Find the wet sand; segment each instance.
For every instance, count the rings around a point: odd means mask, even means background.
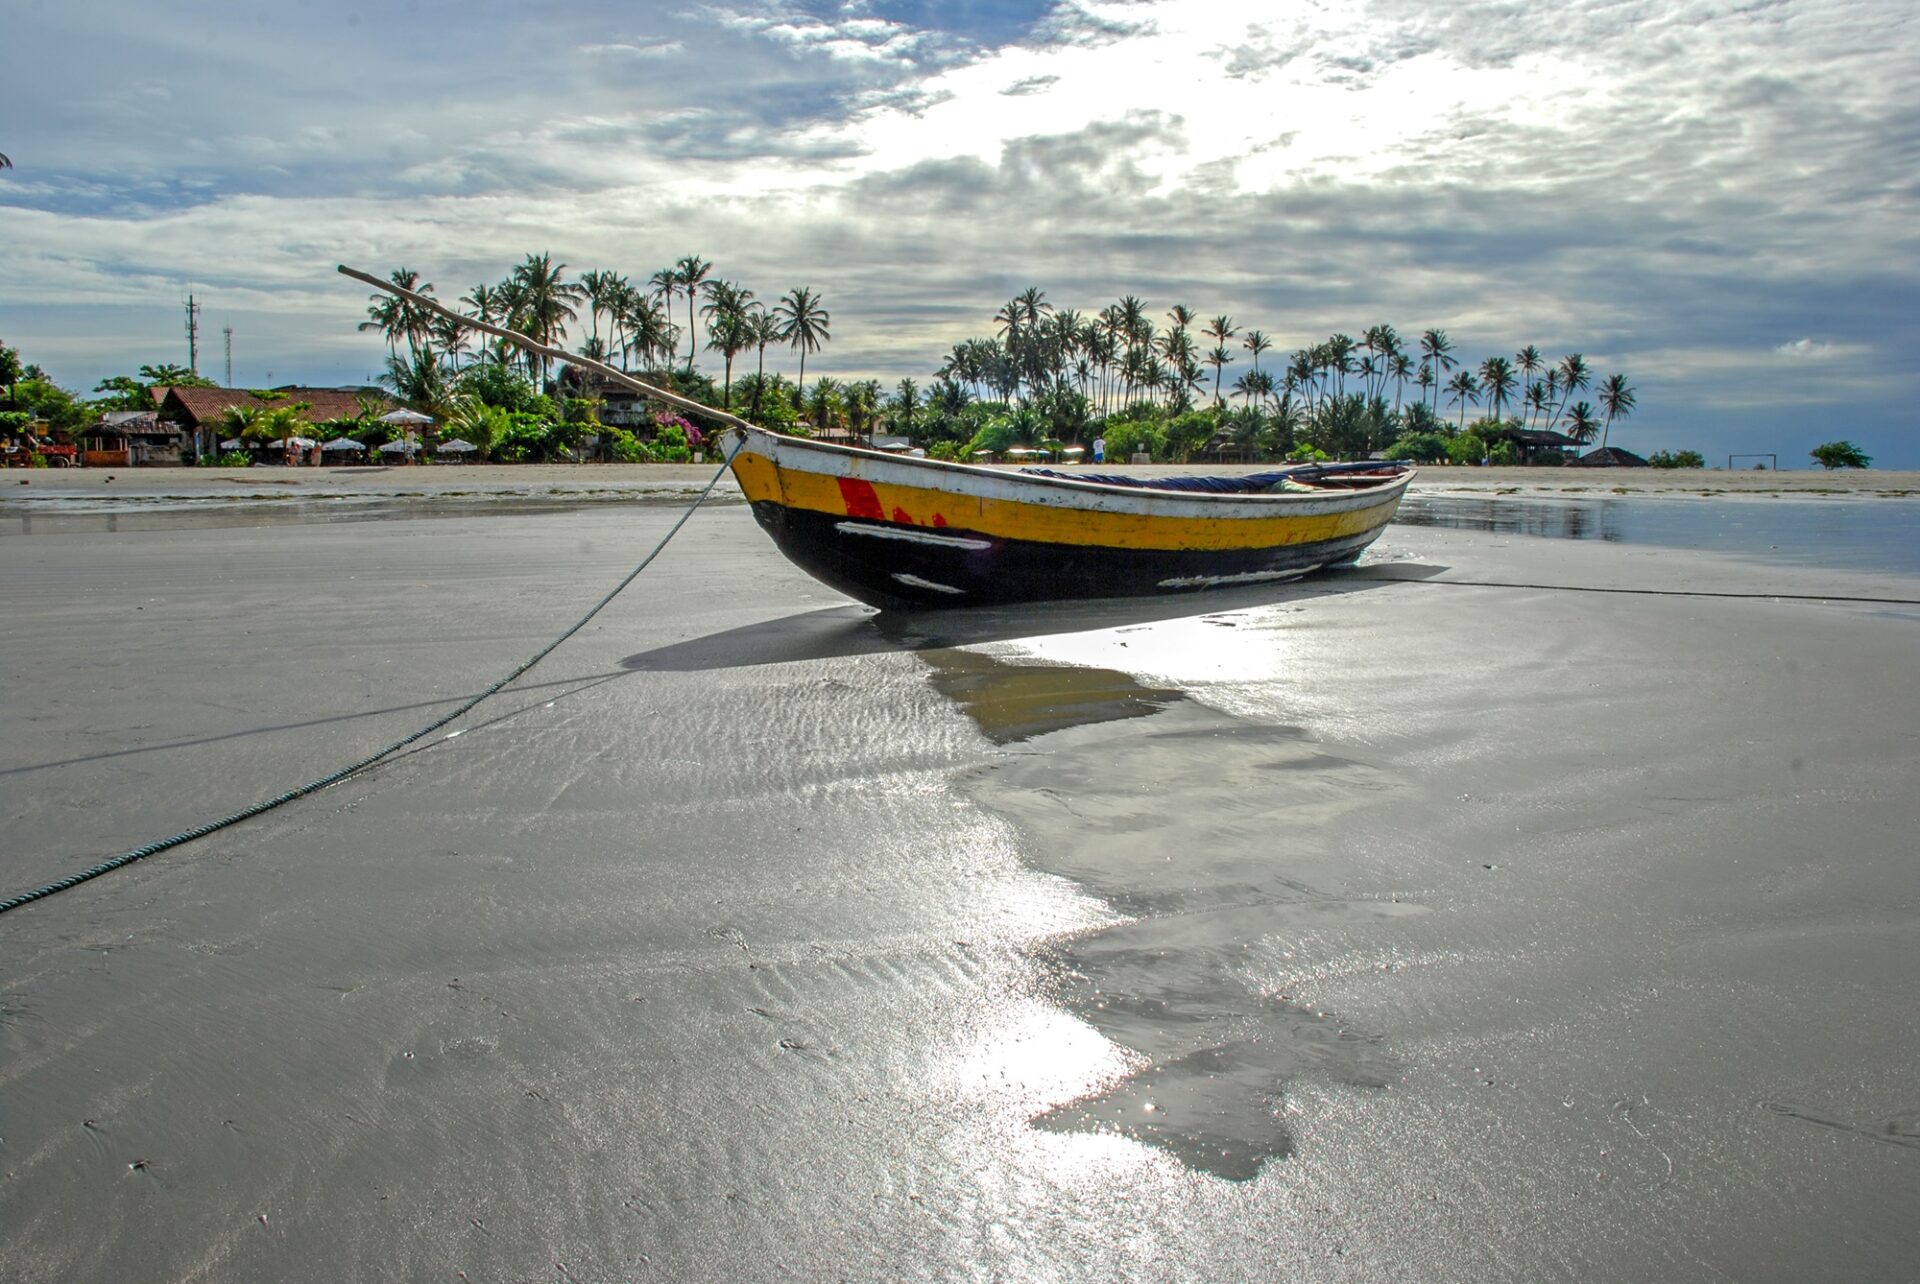
[[[1911,858],[1920,697],[1911,676],[1920,608],[1834,598],[1920,599],[1913,577],[1816,572],[1633,547],[1394,527],[1356,572],[1284,590],[967,615],[878,618],[789,568],[736,504],[703,512],[631,591],[540,668],[443,737],[323,794],[0,918],[0,1279],[458,1279],[1903,1279],[1920,1247],[1920,867]],[[553,512],[499,503],[484,514],[67,530],[1,537],[0,895],[275,793],[402,735],[538,648],[621,576],[676,515],[666,504],[599,503]]]

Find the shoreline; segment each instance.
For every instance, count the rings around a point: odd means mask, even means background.
[[[706,485],[717,464],[481,464],[402,467],[127,468],[15,470],[0,476],[0,504],[63,499],[157,499],[261,501],[306,498],[464,498],[592,501],[682,497]],[[1902,499],[1920,497],[1920,471],[1783,471],[1426,467],[1417,474],[1410,493],[1581,500],[1624,496],[1670,498]],[[1203,472],[1250,473],[1273,465],[1233,465],[1211,468],[1194,465],[1107,465],[1108,469],[1151,478]],[[738,498],[738,487],[729,476],[717,485],[715,498]]]

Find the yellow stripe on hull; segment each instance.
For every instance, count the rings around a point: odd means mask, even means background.
[[[893,522],[936,530],[947,527],[1004,539],[1079,546],[1148,550],[1229,550],[1309,544],[1360,535],[1386,524],[1396,509],[1402,486],[1382,487],[1378,493],[1328,491],[1326,498],[1339,504],[1330,511],[1246,515],[1232,510],[1257,506],[1207,501],[1208,513],[1170,515],[1022,501],[779,467],[772,458],[745,449],[733,459],[733,470],[749,502],[769,501],[815,513]],[[1291,497],[1316,506],[1319,497]],[[859,493],[850,501],[848,484]]]

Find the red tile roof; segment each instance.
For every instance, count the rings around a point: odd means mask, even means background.
[[[228,409],[241,406],[266,407],[290,403],[308,403],[308,408],[301,413],[305,421],[316,426],[334,420],[356,418],[360,413],[360,391],[348,389],[290,387],[279,390],[285,394],[283,400],[261,401],[251,390],[218,388],[172,387],[166,393],[166,405],[177,410],[190,426],[216,425]],[[394,402],[379,394],[379,414],[394,408]]]

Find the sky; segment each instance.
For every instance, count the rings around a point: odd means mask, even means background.
[[[643,280],[688,253],[768,302],[797,285],[822,294],[833,338],[806,373],[927,383],[953,342],[991,332],[994,311],[1027,286],[1090,314],[1124,293],[1261,328],[1285,351],[1384,321],[1409,338],[1440,327],[1469,364],[1531,344],[1629,378],[1639,406],[1610,436],[1631,450],[1698,449],[1713,465],[1760,452],[1804,468],[1812,445],[1848,438],[1886,467],[1920,468],[1920,14],[1906,0],[1238,0],[825,0],[623,3],[606,0],[6,0],[0,23],[0,277],[0,339],[77,392],[148,362],[186,362],[185,299],[200,303],[200,370],[223,380],[228,326],[236,385],[364,383],[383,366],[384,342],[360,331],[369,292],[332,269],[416,270],[447,300],[502,277],[530,252]]]

